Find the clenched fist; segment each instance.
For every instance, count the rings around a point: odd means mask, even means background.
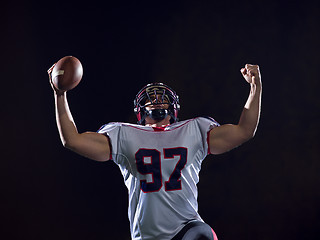
[[[257,65],[246,64],[245,67],[240,70],[243,76],[247,82],[251,84],[251,83],[256,85],[260,85],[261,83],[261,76],[259,68],[259,66]]]

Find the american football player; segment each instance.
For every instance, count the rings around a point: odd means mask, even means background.
[[[103,125],[97,132],[89,132],[79,133],[68,105],[66,92],[56,89],[51,82],[54,91],[57,126],[64,146],[81,155],[97,161],[104,161],[113,160],[119,167],[129,193],[129,202],[128,215],[130,222],[131,236],[133,240],[198,240],[203,239],[218,240],[214,230],[199,216],[197,198],[198,194],[197,185],[202,162],[208,154],[219,154],[229,151],[245,142],[254,136],[258,125],[260,114],[262,88],[260,71],[257,65],[246,64],[241,70],[243,76],[250,86],[250,93],[241,115],[238,124],[219,124],[213,119],[209,117],[198,117],[191,119],[179,121],[178,116],[180,105],[178,96],[174,90],[165,84],[161,83],[151,83],[142,88],[138,93],[134,101],[134,111],[137,117],[138,124],[116,122]],[[48,72],[50,77],[52,67]]]

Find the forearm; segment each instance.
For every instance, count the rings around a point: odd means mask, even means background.
[[[262,86],[260,81],[257,83],[250,83],[251,87],[249,96],[243,110],[238,124],[244,132],[248,137],[253,137],[256,131],[259,122],[261,107]]]
[[[244,68],[241,69],[241,73],[245,79],[251,86],[249,96],[243,110],[238,125],[229,124],[225,124],[215,128],[210,132],[210,152],[213,154],[220,154],[230,150],[240,145],[248,140],[253,137],[256,131],[258,124],[260,115],[262,88],[259,66],[257,65],[246,64]]]
[[[69,143],[76,138],[78,134],[78,132],[75,124],[67,101],[66,92],[65,92],[61,94],[54,93],[55,99],[55,103],[56,119],[57,125],[62,143],[63,145],[67,147]]]

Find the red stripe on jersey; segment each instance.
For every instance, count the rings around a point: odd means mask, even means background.
[[[217,236],[212,228],[211,229],[213,234],[214,240],[218,240]]]
[[[112,160],[112,148],[111,141],[108,135],[104,133],[101,134],[106,137],[108,140],[110,152],[109,155],[109,159],[106,160]]]
[[[189,119],[191,120],[185,120],[187,121],[179,126],[175,126],[174,128],[165,129],[167,126],[171,126],[171,124],[168,125],[164,127],[164,132],[165,131],[172,131],[177,129],[185,125],[192,120],[194,119]],[[151,129],[145,129],[138,127],[140,126],[136,126],[129,124],[131,125],[124,125],[126,126],[134,128],[140,130],[150,132],[158,132],[153,128],[155,127],[151,127]],[[159,129],[163,127],[156,127],[154,128],[159,128]],[[162,131],[161,129],[160,131]]]

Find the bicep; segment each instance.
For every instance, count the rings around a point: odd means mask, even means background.
[[[225,152],[229,151],[236,147],[240,145],[249,139],[244,130],[238,125],[229,124],[225,124],[218,127],[213,128],[210,132],[209,137],[209,145],[210,153],[215,154],[221,154]]]
[[[72,146],[67,146],[67,147],[81,155],[96,161],[106,161],[110,159],[110,154],[111,148],[110,141],[108,137],[102,134],[95,132],[87,132],[79,134],[79,135],[77,139]]]

